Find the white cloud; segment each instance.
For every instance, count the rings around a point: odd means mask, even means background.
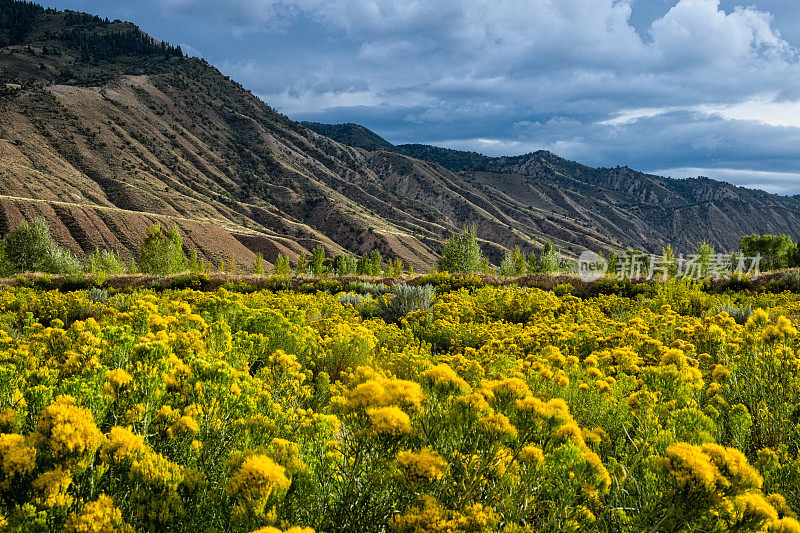
[[[800,127],[800,100],[794,101],[777,101],[772,97],[765,96],[730,105],[708,105],[698,106],[699,110],[708,113],[713,113],[725,118],[743,120],[753,120],[776,126],[783,126]]]
[[[747,169],[717,168],[682,167],[654,170],[650,173],[677,178],[688,178],[702,176],[753,189],[759,189],[779,194],[800,194],[800,173],[786,172],[773,172]]]

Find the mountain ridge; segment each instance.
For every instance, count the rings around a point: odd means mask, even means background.
[[[467,223],[475,224],[486,254],[497,263],[511,246],[538,251],[548,239],[573,258],[583,249],[604,250],[630,247],[656,251],[667,243],[689,246],[705,238],[721,246],[734,245],[739,236],[731,227],[783,233],[786,226],[800,227],[797,203],[738,195],[707,182],[683,192],[680,186],[624,168],[597,170],[538,151],[528,158],[479,159],[484,166],[453,171],[438,162],[432,146],[427,156],[406,148],[390,150],[377,134],[355,124],[346,125],[349,145],[337,141],[335,128],[321,136],[312,123],[298,123],[279,113],[202,59],[185,57],[179,49],[152,38],[131,24],[87,15],[32,8],[25,32],[15,32],[3,14],[0,20],[0,94],[0,234],[24,219],[44,215],[60,242],[81,256],[98,247],[115,247],[127,258],[134,254],[148,225],[156,220],[176,224],[203,259],[216,263],[234,253],[241,264],[248,264],[258,251],[271,262],[280,252],[294,258],[321,244],[329,254],[348,252],[361,255],[377,247],[386,257],[399,257],[421,269],[433,264],[447,236]],[[731,204],[755,199],[759,200],[753,209],[734,209]],[[675,227],[668,231],[651,222],[659,215]],[[31,6],[11,0],[0,0],[0,8]]]
[[[800,195],[783,196],[756,189],[751,189],[704,177],[676,179],[636,171],[626,166],[595,168],[563,158],[544,149],[523,155],[493,157],[478,153],[421,144],[401,144],[392,146],[393,151],[438,164],[450,170],[502,189],[502,181],[529,182],[540,196],[548,183],[555,184],[560,191],[578,194],[587,199],[577,202],[586,207],[594,203],[597,216],[602,218],[611,209],[619,209],[642,231],[655,236],[658,224],[667,221],[665,238],[649,237],[637,243],[635,239],[626,242],[621,232],[613,228],[619,224],[607,219],[601,219],[601,225],[628,246],[658,252],[660,247],[669,244],[682,246],[689,252],[691,246],[705,240],[729,249],[734,249],[741,235],[757,232],[786,233],[797,239],[800,208]],[[338,139],[335,125],[328,125],[327,130],[334,139]],[[705,206],[710,210],[705,215],[698,210]],[[573,217],[581,214],[572,209]],[[683,217],[682,212],[689,212],[689,217]]]

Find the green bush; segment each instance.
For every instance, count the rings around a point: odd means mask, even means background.
[[[739,324],[745,324],[748,318],[752,315],[753,311],[752,305],[748,304],[738,307],[732,304],[717,304],[710,313],[711,316],[715,316],[723,312],[725,312],[735,320]]]
[[[477,288],[483,287],[485,283],[479,276],[475,275],[452,276],[447,272],[433,272],[414,280],[416,285],[421,285],[430,284],[434,286],[437,296],[460,289],[465,288],[471,291]]]
[[[335,257],[333,264],[334,271],[337,276],[346,276],[356,274],[357,268],[356,260],[350,254],[341,254]]]
[[[351,305],[355,307],[366,301],[372,300],[372,296],[369,294],[360,294],[352,292],[342,292],[337,295],[338,301],[344,305]]]
[[[515,246],[511,251],[507,252],[503,260],[500,265],[500,275],[507,277],[516,277],[525,275],[527,270],[527,262],[525,257],[520,250],[519,246]]]
[[[95,249],[89,256],[86,266],[86,271],[90,273],[104,273],[110,275],[118,275],[125,274],[127,270],[126,264],[117,252],[110,250],[101,250]]]
[[[88,290],[92,288],[94,284],[92,279],[82,274],[70,274],[65,277],[62,282],[60,288],[61,292],[70,292],[75,291]]]
[[[557,284],[553,289],[553,293],[557,296],[561,297],[572,293],[574,289],[570,283]]]
[[[378,300],[379,315],[387,321],[396,321],[410,312],[420,310],[429,310],[435,298],[435,291],[433,285],[420,285],[414,286],[403,284],[393,286],[392,295],[388,298],[382,298]]]
[[[273,275],[279,277],[290,277],[292,273],[291,266],[288,257],[282,254],[279,254],[276,259],[274,265],[274,270]]]
[[[259,290],[258,288],[243,281],[236,281],[234,282],[228,282],[222,285],[222,289],[223,288],[231,292],[246,294],[250,294]]]
[[[361,294],[369,294],[373,296],[384,294],[390,290],[389,286],[383,283],[374,283],[358,281],[348,283],[347,290],[351,292],[355,292]]]
[[[260,252],[258,252],[255,257],[253,265],[253,273],[257,275],[263,275],[264,271],[263,254]]]

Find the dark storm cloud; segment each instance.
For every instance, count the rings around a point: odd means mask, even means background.
[[[793,172],[800,168],[800,104],[800,69],[797,52],[799,7],[777,0],[748,0],[742,8],[734,0],[559,0],[479,0],[468,2],[345,0],[334,2],[319,0],[146,0],[137,3],[61,0],[52,4],[133,19],[148,31],[173,42],[185,43],[278,109],[294,118],[330,122],[360,122],[394,142],[426,142],[495,154],[519,153],[542,148],[594,165],[626,164],[644,170],[690,170],[785,192],[800,192],[800,181],[792,181]]]

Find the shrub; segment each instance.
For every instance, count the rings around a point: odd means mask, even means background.
[[[63,292],[67,292],[87,290],[91,289],[95,282],[89,277],[83,274],[72,274],[64,277],[60,286],[60,290]]]
[[[86,266],[86,271],[95,274],[100,272],[110,275],[118,275],[125,274],[127,269],[125,264],[117,252],[108,250],[99,250],[95,249],[89,256]]]
[[[247,283],[243,281],[236,281],[234,282],[229,282],[222,285],[222,289],[223,288],[231,292],[235,292],[239,293],[246,294],[252,293],[258,291],[258,288]]]
[[[564,283],[556,285],[553,289],[553,292],[555,295],[560,297],[572,293],[574,289],[572,285],[568,283]]]
[[[87,293],[87,298],[92,301],[98,303],[105,303],[108,298],[108,290],[97,287],[92,287]]]
[[[374,283],[357,281],[348,283],[347,290],[362,294],[369,294],[373,296],[376,296],[384,294],[390,291],[389,286],[383,283]]]
[[[181,290],[187,289],[202,290],[208,288],[210,281],[210,279],[208,275],[204,273],[193,273],[189,274],[185,274],[177,276],[171,279],[168,284],[168,289]]]
[[[369,294],[360,294],[349,292],[344,292],[337,295],[338,301],[344,305],[351,305],[355,307],[365,301],[371,301],[373,297]]]
[[[723,312],[725,312],[735,320],[739,324],[745,324],[752,314],[753,310],[752,305],[748,304],[738,307],[732,304],[718,304],[713,309],[710,314],[715,316]]]
[[[391,297],[378,299],[379,313],[386,321],[395,321],[413,311],[430,309],[435,297],[435,291],[432,285],[422,285],[414,286],[403,284],[393,286]]]
[[[501,261],[499,272],[501,276],[514,277],[525,275],[527,270],[526,259],[520,250],[519,246],[515,246],[511,251],[507,252],[502,262]]]

